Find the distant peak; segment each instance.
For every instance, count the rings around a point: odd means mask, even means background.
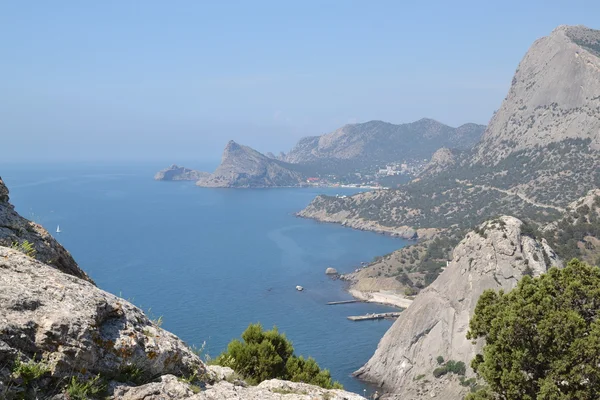
[[[238,143],[233,140],[230,140],[227,144],[225,148],[225,151],[232,151],[240,149],[242,147]]]

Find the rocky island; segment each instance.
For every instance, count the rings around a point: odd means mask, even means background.
[[[167,168],[162,170],[155,174],[154,179],[164,181],[196,181],[208,177],[211,173],[194,170],[187,168],[178,166],[174,164]]]

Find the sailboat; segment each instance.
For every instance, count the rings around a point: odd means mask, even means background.
[[[61,233],[60,227],[61,226],[57,225],[56,233]]]

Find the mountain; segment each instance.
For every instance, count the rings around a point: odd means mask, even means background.
[[[516,152],[539,147],[569,139],[585,140],[590,149],[596,151],[600,150],[600,31],[587,28],[583,26],[559,26],[548,36],[535,41],[519,65],[514,77],[508,94],[501,106],[492,119],[475,151],[473,162],[494,165]]]
[[[508,95],[486,130],[481,141],[470,151],[462,151],[453,161],[447,153],[443,161],[436,156],[438,165],[431,164],[427,173],[396,190],[379,191],[375,194],[359,194],[342,199],[319,196],[299,215],[319,220],[343,223],[350,226],[378,230],[383,226],[389,231],[411,227],[417,229],[439,228],[452,230],[468,228],[498,214],[518,215],[535,222],[542,223],[556,219],[572,201],[586,195],[587,191],[600,187],[600,74],[599,31],[581,27],[563,27],[558,28],[547,37],[536,41],[520,63]]]
[[[456,375],[450,374],[441,378],[435,378],[433,372],[439,365],[437,359],[440,355],[446,361],[463,361],[467,367],[466,378],[474,377],[474,372],[467,366],[482,347],[482,342],[473,343],[465,337],[470,318],[473,314],[479,296],[487,289],[510,291],[524,275],[538,275],[545,272],[552,265],[561,265],[555,253],[545,242],[527,236],[522,222],[516,218],[505,216],[484,223],[474,231],[469,232],[454,250],[452,261],[436,281],[418,295],[413,302],[399,317],[381,340],[374,355],[355,375],[361,378],[382,386],[398,398],[407,399],[425,398],[462,399],[469,390],[469,384],[463,386]]]
[[[187,180],[191,180],[196,181],[200,179],[208,177],[210,173],[190,169],[173,164],[169,167],[156,173],[154,177],[155,180],[172,181]]]
[[[317,163],[315,162],[351,161],[357,166],[376,163],[398,162],[407,159],[419,159],[428,158],[440,147],[447,147],[465,149],[472,147],[479,139],[486,126],[474,124],[466,124],[457,128],[453,128],[431,119],[422,119],[416,122],[397,125],[380,121],[371,121],[364,123],[346,125],[333,132],[320,136],[304,137],[296,145],[284,158],[286,162],[298,164]]]
[[[260,187],[298,186],[304,182],[304,176],[294,166],[278,160],[270,158],[254,150],[249,147],[238,144],[231,140],[225,147],[222,158],[221,163],[213,173],[206,177],[200,178],[196,184],[203,187],[235,187],[239,188]]]

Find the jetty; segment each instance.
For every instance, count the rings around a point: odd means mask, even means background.
[[[352,303],[357,303],[366,302],[365,300],[353,299],[351,300],[335,301],[325,303],[328,305],[349,304]]]
[[[364,315],[356,316],[348,316],[347,318],[352,321],[356,321],[373,320],[391,318],[396,318],[400,316],[401,312],[388,312],[386,313],[379,313],[377,314],[373,313]]]

